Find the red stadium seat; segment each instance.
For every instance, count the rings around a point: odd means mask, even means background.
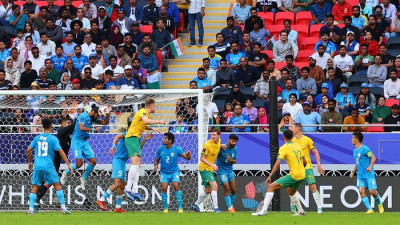
[[[385,107],[386,106],[391,107],[395,104],[399,105],[399,103],[400,105],[399,100],[395,99],[386,99]]]
[[[326,25],[322,24],[314,24],[316,25],[312,25],[310,28],[310,37],[319,37],[319,34],[322,27]]]
[[[270,32],[271,37],[274,35],[276,35],[276,40],[277,40],[280,34],[280,33],[284,28],[283,24],[281,25],[272,25],[268,27],[268,31]]]
[[[264,50],[262,51],[261,52],[261,53],[265,53],[268,57],[268,59],[273,59],[273,51],[271,50]]]
[[[62,43],[66,43],[66,38],[62,38]]]
[[[153,31],[153,26],[151,25],[144,25],[140,26],[140,31],[145,34],[151,34]]]
[[[275,62],[275,68],[279,70],[280,70],[287,65],[286,62]]]
[[[384,130],[383,126],[379,126],[369,127],[368,125],[366,133],[367,132],[384,132]],[[371,123],[371,125],[382,125],[379,123]]]
[[[54,1],[54,5],[60,6],[64,5],[64,1]]]
[[[273,24],[278,25],[283,25],[284,20],[285,20],[289,19],[293,25],[294,23],[294,13],[292,12],[277,12],[275,16],[275,23]]]
[[[162,52],[161,51],[157,51],[157,57],[156,55],[159,66],[160,71],[162,68]]]
[[[21,6],[27,2],[24,1],[15,1],[14,4]]]
[[[360,5],[359,4],[359,0],[347,0],[348,3],[352,6]]]
[[[183,15],[184,14],[180,13],[180,18],[178,32],[182,32],[184,27],[184,22]],[[176,37],[176,28],[175,30],[175,39]]]
[[[316,52],[313,50],[300,50],[298,53],[297,63],[298,62],[308,62],[308,60],[309,56],[310,56],[314,53]]]
[[[292,24],[291,29],[297,31],[298,33],[297,44],[298,42],[299,48],[302,46],[300,46],[304,39],[305,38],[309,36],[308,29],[308,25],[293,25]]]
[[[241,27],[242,33],[244,30],[244,25],[238,25]]]
[[[48,6],[48,5],[47,1],[37,1],[33,2],[36,3],[38,5],[39,9],[43,6]]]
[[[302,45],[302,49],[305,50],[314,50],[315,46],[318,41],[320,41],[320,38],[318,37],[307,37],[305,38],[304,39]]]
[[[305,11],[303,12],[297,12],[295,16],[296,16],[296,25],[305,25],[309,26],[310,22],[312,19],[312,15],[310,11]]]
[[[72,1],[72,5],[77,8],[82,4],[83,4],[83,1]]]
[[[259,11],[258,16],[264,19],[264,22],[265,26],[273,25],[274,23],[274,14],[271,12],[260,12]]]
[[[337,24],[337,26],[341,29],[345,27],[345,24]]]
[[[307,62],[308,63],[304,62],[295,62],[294,65],[298,67],[300,69],[304,67],[309,67],[309,63]]]

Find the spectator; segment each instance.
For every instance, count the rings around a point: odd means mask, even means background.
[[[343,82],[347,81],[343,75],[342,71],[341,70],[341,69],[334,65],[334,63],[333,59],[330,58],[328,59],[326,64],[327,68],[332,67],[334,68],[335,72],[335,77],[339,79]],[[325,69],[324,70],[324,71],[327,75],[327,70]]]
[[[366,28],[368,23],[367,18],[363,15],[361,15],[360,8],[360,6],[356,5],[352,7],[353,12],[352,21],[352,25],[356,27],[361,31],[359,32],[364,32],[364,31]]]
[[[240,86],[245,86],[254,88],[256,82],[260,76],[260,73],[254,67],[250,66],[248,66],[247,61],[248,60],[244,57],[241,57],[240,60],[240,68],[239,66],[236,72],[236,82],[240,84]]]
[[[281,78],[281,74],[279,70],[275,68],[275,61],[273,60],[268,60],[267,65],[267,69],[270,73],[270,78],[273,77],[275,77],[277,81],[278,80]]]
[[[185,117],[184,116],[182,113],[178,113],[176,117],[178,119],[175,121],[171,121],[169,124],[174,126],[172,126],[168,128],[168,132],[175,133],[187,133],[189,130],[187,125],[188,125],[184,120]]]
[[[60,90],[72,90],[72,83],[70,79],[70,74],[69,76],[68,72],[64,72],[61,77],[60,79],[60,83],[57,85],[57,89]]]
[[[166,6],[167,10],[167,14],[172,17],[174,18],[175,27],[179,27],[180,16],[178,7],[173,3],[168,0],[162,0],[163,7],[164,6]]]
[[[329,32],[324,32],[323,34],[322,32],[321,40],[318,42],[316,44],[314,48],[315,51],[318,51],[319,46],[322,45],[324,46],[325,53],[329,54],[331,58],[333,58],[335,54],[336,50],[336,44],[329,40]],[[321,54],[320,57],[322,57]]]
[[[239,4],[238,4],[233,8],[232,13],[232,17],[234,18],[235,24],[240,25],[244,25],[247,18],[248,19],[250,16],[250,12],[251,6],[250,6],[246,4],[246,0],[239,0]]]
[[[71,26],[71,30],[73,35],[73,42],[78,45],[82,45],[84,40],[85,32],[81,30],[83,25],[82,21],[78,20],[73,20],[70,25]]]
[[[125,51],[124,46],[120,45],[117,48],[117,61],[121,67],[125,67],[127,65],[131,65],[132,59],[132,58],[128,56],[128,55]]]
[[[253,22],[253,31],[250,32],[250,39],[252,43],[256,43],[256,42],[260,43],[263,49],[267,47],[267,38],[270,38],[270,34],[269,31],[263,28],[260,28],[258,23],[257,22]]]
[[[323,113],[327,112],[328,110],[328,103],[329,99],[327,95],[322,95],[321,99],[320,100],[321,104],[318,104],[316,110],[322,117]]]
[[[119,29],[123,36],[124,35],[130,32],[134,21],[128,17],[126,17],[123,9],[121,8],[120,8],[117,10],[118,14],[118,18],[113,22],[113,26],[114,25],[118,26]],[[112,31],[114,31],[113,29],[112,27]]]
[[[320,66],[316,65],[316,59],[314,59],[311,55],[309,58],[309,69],[310,69],[309,73],[309,77],[315,80],[315,82],[317,86],[317,90],[320,90],[323,80],[324,82],[325,76],[323,69]]]
[[[314,112],[311,111],[311,103],[307,101],[306,100],[303,104],[303,112],[300,112],[295,120],[295,123],[299,123],[303,126],[302,130],[304,131],[302,132],[317,132],[319,127],[313,126],[310,127],[306,125],[314,125],[321,124],[321,117],[318,113]]]
[[[24,28],[24,26],[26,22],[32,22],[30,17],[28,17],[29,14],[27,10],[24,10],[22,11],[19,5],[13,5],[12,8],[12,12],[13,12],[9,19],[10,24],[14,29],[14,34],[16,34],[18,29],[23,30]]]
[[[336,106],[336,100],[334,99],[330,99],[328,102],[328,111],[323,113],[321,117],[321,124],[325,125],[328,124],[333,124],[337,125],[342,124],[343,120],[343,118],[341,114],[335,110]],[[325,126],[322,128],[323,132],[339,132],[341,131],[341,127],[331,127]]]
[[[400,36],[400,7],[398,7],[396,12],[396,16],[392,18],[391,29],[391,33],[385,33],[386,38],[387,40],[391,37],[396,37]]]
[[[235,80],[236,80],[234,71],[227,66],[227,62],[226,59],[221,59],[220,64],[220,68],[216,73],[216,83],[217,87],[227,88],[231,87]]]
[[[130,65],[126,65],[124,69],[124,76],[118,79],[116,83],[117,88],[125,90],[128,89],[138,89],[140,88],[138,80],[132,77],[132,68]]]
[[[226,59],[228,63],[228,67],[235,71],[239,68],[240,58],[244,57],[245,59],[246,57],[247,56],[243,53],[239,51],[239,43],[235,41],[233,42],[231,42],[231,44],[232,52],[227,55],[226,58]]]
[[[391,23],[393,18],[396,16],[396,7],[395,5],[390,3],[390,0],[382,0],[382,3],[380,5],[385,13],[384,12],[385,19],[386,17],[389,21],[389,23]]]
[[[250,17],[246,19],[244,25],[245,25],[244,28],[245,31],[249,31],[250,32],[254,30],[253,25],[255,22],[258,23],[260,29],[263,29],[264,27],[264,20],[260,17],[258,15],[257,8],[253,7],[250,10]]]
[[[338,0],[336,4],[332,7],[332,13],[336,21],[334,21],[340,24],[343,24],[343,17],[346,16],[351,16],[353,13],[351,5],[347,2],[344,1],[346,0]]]
[[[189,12],[190,2],[179,0],[172,0],[173,3],[177,4],[178,10],[179,8],[179,13],[182,13],[183,15],[183,27],[182,31],[183,33],[187,33],[187,30],[189,22],[188,19],[189,21]],[[193,3],[192,7],[197,7],[199,6]]]
[[[83,0],[83,4],[82,4],[77,8],[82,8],[84,13],[84,16],[92,21],[97,18],[97,7],[89,0]]]
[[[251,130],[249,126],[245,126],[246,124],[250,124],[250,120],[248,116],[244,114],[242,114],[242,109],[241,105],[237,104],[238,105],[234,105],[234,111],[235,115],[231,118],[228,124],[236,125],[232,127],[227,127],[228,132],[230,130],[233,132],[250,132]]]
[[[101,41],[104,36],[106,36],[106,33],[102,31],[99,27],[98,20],[96,19],[92,21],[91,22],[91,30],[89,34],[90,34],[92,38],[91,41],[95,44],[101,44]]]
[[[234,23],[234,19],[231,15],[230,17],[227,17],[227,27],[222,29],[221,32],[223,36],[224,39],[227,43],[238,42],[239,44],[242,43],[242,36],[243,36],[241,27],[239,26],[235,26]],[[218,33],[217,35],[217,42],[218,40]],[[218,51],[217,52],[218,54]]]
[[[68,57],[63,54],[63,47],[61,46],[57,46],[56,49],[56,54],[50,57],[51,62],[56,70],[61,71],[65,68],[66,60],[67,62]]]
[[[198,88],[203,89],[204,94],[205,93],[212,92],[211,81],[210,79],[206,77],[206,73],[204,68],[198,68],[197,73],[197,77],[192,80],[195,81],[196,81],[198,86]]]
[[[76,15],[78,16],[73,20],[77,20],[82,22],[81,32],[82,31],[86,33],[90,32],[90,20],[88,18],[84,17],[84,13],[82,8],[78,8],[77,11]]]
[[[368,0],[368,4],[366,4],[366,0],[359,0],[359,3],[361,14],[367,17],[368,17],[368,16],[373,14],[372,9],[372,7],[375,7],[378,3],[378,1],[374,0]]]
[[[0,69],[4,68],[5,60],[6,58],[10,56],[11,53],[10,52],[7,48],[6,50],[6,46],[4,42],[5,41],[0,40]]]
[[[11,132],[14,133],[28,133],[29,131],[27,125],[30,125],[29,120],[23,112],[22,109],[14,109],[13,111],[14,117],[13,117],[11,122],[13,126],[11,129]]]
[[[81,89],[92,90],[90,89],[95,88],[97,81],[97,80],[92,78],[92,71],[90,67],[86,67],[83,71],[84,71],[84,75],[82,80],[81,83]]]
[[[37,82],[41,89],[48,89],[49,85],[50,82],[54,82],[52,80],[47,78],[47,73],[45,68],[43,66],[41,69],[40,67],[39,74],[39,78],[38,78],[34,81]]]
[[[359,94],[358,98],[358,102],[353,106],[359,110],[359,113],[362,118],[363,117],[366,122],[371,122],[372,116],[372,111],[373,111],[371,107],[366,102],[366,95],[364,94]]]
[[[235,106],[236,105],[244,106],[245,104],[246,99],[247,99],[245,95],[240,91],[240,87],[239,84],[234,84],[230,93],[227,97],[225,103],[231,103]]]
[[[61,44],[63,36],[63,31],[62,27],[59,26],[55,26],[55,25],[54,21],[50,18],[47,18],[46,21],[46,26],[43,32],[47,33],[49,39],[59,45],[60,44]]]
[[[377,17],[374,15],[372,15],[368,17],[368,26],[365,30],[365,35],[367,39],[367,32],[369,32],[371,34],[372,40],[378,42],[378,46],[383,43],[384,33],[384,28],[383,28],[378,24],[377,23]],[[386,1],[388,0],[383,0]]]
[[[267,101],[268,99],[269,101],[269,75],[270,75],[268,70],[264,70],[262,74],[261,73],[262,78],[257,81],[255,85],[254,91],[254,95],[259,99]]]
[[[344,118],[344,120],[343,125],[364,125],[365,123],[365,122],[364,118],[359,115],[359,110],[356,108],[352,108],[351,113],[351,115]],[[360,132],[364,131],[365,127],[359,126],[343,126],[343,130],[345,132]]]
[[[204,68],[206,72],[206,77],[210,79],[211,81],[211,85],[213,89],[216,87],[216,71],[214,69],[210,69],[210,59],[208,58],[203,58],[203,61],[202,68]]]
[[[56,46],[55,42],[49,40],[47,33],[43,32],[42,32],[40,36],[41,38],[41,42],[36,46],[39,48],[40,56],[44,58],[48,58],[55,54],[55,50]]]
[[[93,54],[95,54],[96,50],[96,44],[92,42],[92,35],[89,33],[88,32],[85,36],[84,42],[81,46],[82,50],[82,54],[88,57]]]
[[[395,69],[391,69],[390,72],[390,79],[384,81],[384,97],[387,99],[396,99],[400,98],[400,81],[398,78],[397,72]]]
[[[308,94],[305,99],[305,101],[309,102],[311,105],[311,111],[314,112],[318,112],[317,110],[317,106],[314,100],[314,96],[313,96],[309,94]]]
[[[263,12],[273,12],[275,14],[277,11],[277,3],[273,1],[265,0],[257,0],[256,7],[258,11]]]
[[[224,120],[224,122],[222,123],[226,124],[228,123],[230,119],[234,116],[233,107],[232,103],[226,103],[224,107],[224,111],[222,115],[222,116]]]
[[[216,54],[216,50],[215,46],[211,45],[207,47],[208,54],[207,58],[209,59],[210,63],[210,65],[209,65],[212,70],[218,70],[220,66],[220,60],[223,58],[220,55]],[[204,59],[203,60],[204,62]]]
[[[342,45],[346,47],[347,51],[347,55],[351,56],[353,61],[358,54],[359,50],[359,44],[358,42],[353,39],[355,39],[354,34],[354,32],[350,31],[347,32],[346,40],[342,41],[341,44]]]
[[[15,47],[21,49],[19,48],[23,47],[23,43],[25,42],[24,38],[24,34],[23,30],[17,30],[17,34],[13,41],[13,42],[11,46],[11,47]]]
[[[18,39],[17,40],[15,39],[14,38],[13,45],[17,46],[19,45],[15,42],[19,40],[21,43],[27,36],[31,36],[34,44],[38,44],[40,41],[40,33],[31,26],[33,25],[29,22],[27,22],[25,23],[24,32],[23,30],[24,35],[22,39],[20,39],[17,35]],[[7,46],[9,46],[10,42],[9,42]]]
[[[310,25],[318,24],[322,24],[325,23],[326,15],[332,13],[332,6],[328,3],[323,0],[316,0],[316,4],[312,4],[311,7],[311,11],[313,20],[311,20]]]
[[[299,79],[301,78],[300,69],[295,65],[293,65],[294,59],[293,55],[287,55],[286,57],[285,55],[286,65],[281,69],[287,69],[289,73],[289,79],[291,79],[295,82]]]
[[[18,49],[16,48],[11,48],[11,56],[8,57],[4,60],[7,61],[10,57],[13,61],[13,63],[14,67],[22,72],[24,71],[24,66],[25,58],[19,54]]]
[[[87,56],[82,54],[82,49],[80,45],[78,45],[74,47],[75,55],[70,59],[73,61],[74,67],[78,69],[80,71],[82,71],[83,67],[88,64],[89,64],[89,61]],[[32,52],[33,54],[33,49]]]
[[[150,47],[146,45],[143,49],[143,53],[139,54],[139,58],[141,62],[141,67],[147,71],[147,88],[150,89],[159,89],[161,86],[162,79],[162,75],[160,71],[159,73],[159,68],[157,59],[154,55],[150,53]]]
[[[348,55],[347,56],[347,51],[346,46],[341,45],[339,48],[339,55],[335,56],[334,58],[334,62],[337,67],[340,68],[344,75],[348,78],[353,74],[354,63],[352,57]]]
[[[133,78],[137,80],[140,86],[140,89],[147,89],[147,71],[143,68],[140,67],[140,59],[136,58],[132,60],[132,74]]]
[[[313,95],[314,96],[316,95],[317,87],[314,79],[310,78],[309,76],[310,68],[308,67],[304,67],[301,69],[302,75],[302,79],[301,77],[298,81],[297,79],[297,89],[300,95],[300,99],[305,100],[305,97],[309,94]]]
[[[400,124],[399,109],[400,108],[398,104],[394,104],[391,108],[391,114],[388,115],[384,120],[384,124],[395,124],[399,125]],[[393,127],[384,127],[384,131],[387,132],[400,131],[400,126],[397,126]]]
[[[84,71],[87,67],[91,68],[91,73],[92,71],[91,77],[96,80],[104,80],[104,70],[102,66],[98,64],[97,63],[96,56],[97,55],[93,54],[89,56],[89,64],[84,67],[83,70]],[[85,75],[83,72],[83,76]]]
[[[66,42],[61,45],[63,48],[64,52],[67,57],[71,57],[75,55],[74,48],[77,44],[74,42],[73,41],[73,36],[72,32],[66,32]]]
[[[157,49],[157,44],[152,41],[151,36],[150,34],[144,34],[143,40],[142,44],[139,45],[139,54],[143,53],[143,50],[145,46],[148,46],[150,48],[151,54],[156,55],[157,53],[158,47]]]
[[[358,42],[360,39],[360,30],[356,27],[352,25],[352,22],[353,20],[351,16],[345,16],[344,19],[344,27],[340,29],[340,37],[341,41],[342,41],[346,40],[347,34],[350,31],[352,31],[354,35],[356,41]]]
[[[217,33],[216,36],[217,43],[213,44],[216,50],[216,53],[222,57],[220,58],[226,58],[226,55],[230,53],[230,43],[226,42],[222,33]]]
[[[137,0],[129,0],[129,4],[126,4],[124,7],[124,12],[126,17],[130,18],[133,22],[138,22],[136,23],[141,24],[143,20],[143,11],[144,7],[142,6],[138,6],[137,4]]]
[[[80,80],[78,78],[74,78],[72,81],[72,90],[81,90],[80,84]]]
[[[258,115],[254,122],[254,124],[268,124],[268,120],[267,115],[265,108],[261,107],[258,110]],[[269,132],[269,130],[268,126],[263,125],[265,126],[260,126],[255,129],[251,130],[254,132]]]
[[[67,72],[70,76],[70,80],[78,79],[79,81],[81,78],[81,72],[76,68],[74,66],[72,59],[67,59],[65,69],[60,72],[60,74],[64,74],[62,73]]]
[[[42,119],[40,115],[35,115],[33,118],[33,120],[31,128],[31,132],[36,134],[37,133],[42,133],[44,131],[41,125],[42,125]]]
[[[45,61],[44,57],[40,56],[38,47],[33,47],[31,51],[32,51],[32,57],[29,58],[29,59],[32,63],[34,71],[35,69],[39,74],[39,69],[43,67],[44,65],[44,61]]]
[[[60,81],[60,74],[58,70],[54,69],[53,65],[50,59],[45,59],[45,63],[46,75],[47,78],[52,80],[55,84],[56,86]]]
[[[168,30],[167,31],[164,27],[164,23],[161,19],[157,20],[157,28],[159,29],[153,30],[152,37],[151,37],[153,41],[157,44],[158,51],[161,51],[162,53],[162,60],[163,70],[166,70],[165,61],[165,57],[168,51],[168,47],[166,47],[171,41],[171,35]]]
[[[376,104],[376,99],[374,95],[370,93],[370,89],[369,88],[368,83],[362,83],[361,85],[361,89],[359,94],[364,94],[366,98],[366,104],[368,104],[371,108],[373,111],[375,107],[377,103]],[[358,95],[356,98],[356,101],[358,101]]]
[[[277,82],[279,88],[280,86],[281,90],[287,89],[286,88],[286,81],[290,79],[290,80],[294,81],[293,82],[293,89],[294,89],[298,90],[297,89],[296,81],[295,81],[292,79],[291,80],[289,75],[289,70],[285,69],[287,68],[282,68],[281,73],[281,77]]]
[[[385,66],[381,65],[381,57],[380,55],[376,55],[374,59],[374,64],[369,66],[368,69],[367,75],[369,80],[369,87],[379,87],[383,88],[384,86],[384,81],[386,80],[387,74],[387,69]]]
[[[289,96],[289,98],[290,100],[283,105],[282,112],[284,116],[286,112],[289,112],[292,119],[295,121],[297,117],[303,110],[303,109],[300,103],[297,102],[297,97],[295,93],[291,93]],[[289,79],[288,81],[290,81]]]
[[[293,41],[297,46],[297,41],[298,35],[297,31],[291,29],[291,21],[287,19],[285,20],[284,21],[284,27],[287,32],[288,36],[288,40],[289,40]]]
[[[13,4],[8,1],[10,0],[3,0],[2,3],[2,5],[0,7],[0,25],[5,26],[10,26],[10,24],[9,20],[12,15],[13,11],[12,8]]]
[[[338,26],[334,25],[334,16],[331,14],[327,14],[325,19],[326,25],[321,28],[320,33],[320,38],[324,34],[328,32],[328,36],[329,40],[336,44],[339,44],[340,40],[340,29]]]
[[[364,43],[361,46],[361,54],[356,57],[355,60],[356,72],[357,70],[356,75],[367,75],[367,73],[369,66],[373,64],[374,60],[374,57],[368,54],[368,45]]]
[[[29,89],[32,82],[33,82],[38,78],[36,70],[32,70],[32,64],[30,60],[26,60],[24,63],[25,70],[26,71],[22,72],[20,79],[20,88],[23,89]],[[9,59],[11,59],[10,57]]]
[[[55,21],[55,26],[60,27],[62,27],[61,28],[63,32],[63,36],[65,36],[65,33],[71,31],[71,27],[70,25],[72,21],[73,20],[69,19],[68,13],[67,9],[64,9],[61,13],[61,18]]]
[[[393,65],[394,57],[387,53],[387,49],[386,44],[381,44],[379,47],[379,53],[381,56],[381,60],[382,58],[381,64],[387,67],[389,72],[389,70],[390,68],[394,66]]]
[[[293,12],[294,8],[294,1],[292,0],[277,0],[277,7],[279,11],[288,12]]]
[[[250,32],[246,30],[243,33],[243,38],[242,36],[243,42],[244,43],[240,44],[240,51],[242,52],[248,57],[250,56],[253,50],[253,43],[255,43],[250,40]]]
[[[19,87],[20,85],[20,79],[21,75],[19,70],[15,68],[14,68],[13,64],[13,60],[12,59],[8,59],[6,63],[6,67],[4,68],[6,76],[5,79],[11,82],[13,86],[15,86]]]
[[[325,70],[326,68],[327,63],[328,59],[331,59],[330,53],[326,53],[326,48],[324,44],[318,44],[317,47],[316,52],[309,57],[311,57],[316,60],[316,65],[321,67],[321,68]]]
[[[136,53],[137,53],[138,47],[136,44],[132,43],[132,35],[130,33],[126,33],[128,34],[125,34],[125,41],[122,45],[124,49],[124,50],[130,58],[134,58]]]
[[[248,63],[249,65],[254,67],[260,72],[262,72],[264,70],[266,62],[267,62],[268,58],[268,57],[265,53],[261,53],[261,44],[258,42],[257,42],[253,44],[253,54],[251,54],[248,58]]]
[[[98,9],[98,17],[99,29],[104,32],[109,32],[112,24],[111,17],[106,15],[106,10],[105,6],[100,6]]]
[[[156,18],[156,22],[153,25],[153,30],[156,30],[157,28],[157,21],[161,19],[162,20],[163,20],[165,26],[163,27],[167,30],[172,34],[174,33],[175,29],[174,18],[170,17],[172,16],[167,15],[167,10],[165,6],[161,6],[160,9],[160,18],[159,16],[157,20]]]
[[[287,55],[294,55],[294,58],[297,58],[298,51],[298,47],[293,41],[289,40],[288,39],[288,34],[286,30],[282,30],[280,33],[280,39],[276,42],[275,43],[273,47],[273,53],[275,61],[279,62],[283,62],[284,60]]]
[[[285,85],[286,89],[282,90],[281,97],[287,101],[285,102],[289,102],[291,93],[296,95],[296,100],[298,100],[300,99],[299,92],[295,89],[293,89],[293,80],[288,79],[287,81],[286,79],[286,83]],[[293,118],[293,115],[292,116]]]
[[[111,89],[115,89],[115,83],[112,78],[113,78],[113,71],[108,69],[109,70],[105,70],[104,77],[104,86],[106,90]]]
[[[391,114],[391,109],[387,106],[385,105],[386,101],[384,97],[380,96],[379,99],[378,104],[374,110],[373,109],[372,123],[384,123],[385,118]]]
[[[113,72],[113,81],[116,82],[118,78],[122,77],[124,73],[124,69],[121,66],[117,65],[117,57],[115,56],[110,56],[110,66],[106,67],[105,70],[112,70]],[[149,62],[146,62],[146,69],[152,69],[155,67],[158,69],[158,65],[154,65],[153,59],[150,54],[149,57]],[[139,58],[141,58],[140,55]],[[142,62],[142,59],[141,60]]]
[[[59,8],[58,13],[58,17],[61,17],[61,14],[64,9],[67,9],[69,17],[69,19],[71,19],[72,20],[76,18],[77,11],[76,6],[75,8],[72,4],[72,0],[64,0],[64,4]]]
[[[102,53],[109,57],[112,56],[116,56],[117,54],[116,48],[112,45],[109,43],[109,39],[105,37],[104,36],[101,43],[102,47]]]
[[[258,112],[257,108],[253,107],[253,103],[251,98],[247,98],[246,103],[245,101],[245,106],[242,110],[242,112],[243,114],[248,116],[250,120],[251,123],[253,124],[258,116]]]
[[[298,12],[306,11],[310,11],[311,7],[311,6],[313,2],[309,3],[308,0],[295,0],[294,3],[294,8],[293,12],[296,14]]]
[[[124,36],[121,32],[119,27],[118,26],[113,24],[111,28],[110,36],[111,46],[114,48],[118,46],[123,43],[123,40]],[[128,34],[127,32],[126,34]]]
[[[114,22],[118,17],[118,9],[121,9],[119,5],[117,4],[112,0],[105,0],[106,2],[105,8],[106,10],[107,15],[110,17],[112,22]]]
[[[283,115],[279,125],[278,126],[279,131],[282,132],[286,129],[290,129],[290,128],[293,124],[293,120],[289,112],[283,112]],[[300,106],[301,108],[301,105]]]
[[[158,17],[159,17],[159,8],[154,2],[156,1],[152,0],[147,0],[148,4],[143,7],[143,19],[142,24],[145,25],[153,25]]]
[[[335,99],[337,102],[339,108],[339,112],[344,116],[346,116],[348,115],[351,108],[354,104],[355,103],[355,99],[352,93],[348,93],[348,85],[344,83],[340,85],[340,90],[341,92],[336,95]],[[357,114],[358,116],[358,112],[357,110]]]
[[[97,64],[98,64],[104,68],[110,65],[110,63],[109,56],[105,53],[103,53],[103,48],[101,44],[96,44],[96,49],[95,47],[96,52],[97,53],[93,55],[95,55]]]
[[[327,93],[330,99],[334,96],[339,92],[342,81],[336,77],[335,76],[335,70],[333,67],[329,67],[327,70],[328,79],[327,77],[323,82],[327,84],[328,89],[328,93]]]

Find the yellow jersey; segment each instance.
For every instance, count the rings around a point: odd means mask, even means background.
[[[280,147],[278,154],[278,159],[285,160],[289,167],[290,171],[290,174],[294,180],[301,180],[305,179],[305,169],[303,163],[302,156],[303,158],[303,153],[300,146],[297,144],[291,141],[290,141]]]
[[[127,138],[130,137],[134,136],[140,138],[146,127],[146,126],[143,120],[141,119],[145,116],[149,118],[150,117],[150,113],[149,113],[143,108],[142,108],[135,114],[131,123],[130,127],[129,127],[125,137]]]
[[[208,162],[215,163],[221,147],[221,139],[218,140],[218,143],[213,142],[211,139],[204,144],[203,149],[201,154],[205,156]],[[202,162],[200,162],[199,169],[201,171],[206,170],[212,172],[214,172],[213,168],[210,166]]]
[[[301,148],[304,156],[306,158],[307,164],[305,168],[306,169],[312,169],[312,162],[310,156],[310,152],[316,148],[316,147],[312,139],[304,135],[301,135],[303,136],[299,139],[298,140],[295,136],[292,140],[293,142],[298,144]]]

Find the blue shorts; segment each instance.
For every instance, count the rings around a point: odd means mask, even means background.
[[[171,174],[163,173],[161,171],[160,176],[160,182],[163,183],[167,183],[169,184],[175,182],[180,182],[180,172],[176,172]]]
[[[358,187],[363,187],[369,190],[377,190],[377,186],[376,179],[374,178],[357,178],[357,187],[360,188]]]
[[[40,186],[42,185],[42,181],[44,180],[46,184],[50,185],[51,184],[59,183],[59,178],[57,172],[54,170],[33,170],[31,184],[35,185]]]
[[[114,179],[117,178],[125,182],[126,180],[126,160],[115,158],[114,158],[112,162],[112,168],[113,166],[112,175],[111,177]]]
[[[80,159],[84,158],[86,159],[95,158],[95,155],[91,148],[91,147],[88,141],[87,140],[77,139],[73,139],[71,142],[71,148],[73,152],[75,159]]]
[[[235,176],[233,171],[229,172],[225,172],[226,171],[222,172],[217,172],[217,176],[220,184],[228,183],[234,180]]]

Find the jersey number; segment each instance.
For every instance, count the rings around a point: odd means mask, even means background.
[[[301,161],[300,157],[301,155],[301,151],[299,150],[297,151],[293,151],[293,152],[295,155],[297,159],[299,164],[301,163],[300,159]]]
[[[169,162],[170,159],[168,155],[166,158],[166,163],[170,163]]]
[[[42,142],[38,141],[38,156],[42,156],[44,157],[48,155],[48,142]]]

